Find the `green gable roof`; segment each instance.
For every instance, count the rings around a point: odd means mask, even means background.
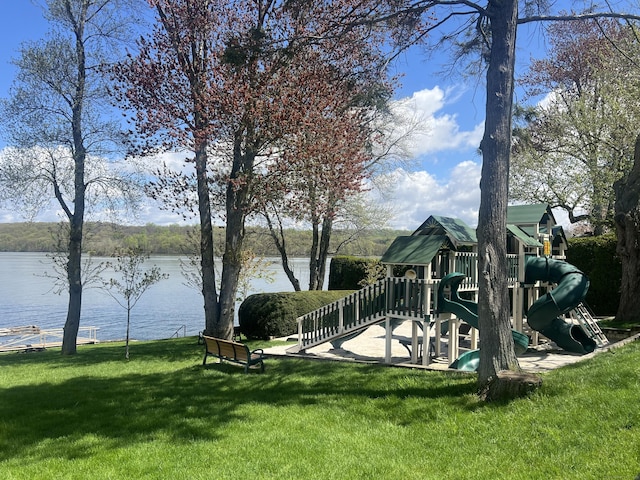
[[[454,246],[467,245],[473,245],[477,244],[477,239],[475,230],[465,224],[462,220],[455,218],[439,216],[430,216],[413,234],[413,236],[434,235],[445,235]]]
[[[428,236],[420,235],[402,236],[396,238],[381,258],[381,263],[399,265],[428,265],[436,255],[441,247],[447,242],[447,238],[443,235],[432,235]]]
[[[551,210],[547,204],[541,203],[540,204],[526,205],[515,205],[507,207],[507,223],[512,225],[535,224],[546,223],[547,219],[547,215],[552,218],[552,223],[555,224],[555,219]]]
[[[566,247],[568,243],[563,227],[559,225],[552,227],[552,245],[557,248],[562,242]]]
[[[528,247],[538,247],[538,248],[543,246],[539,241],[531,236],[523,229],[515,225],[507,224],[507,230],[517,238],[521,242]]]

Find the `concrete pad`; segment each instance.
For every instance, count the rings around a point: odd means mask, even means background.
[[[265,349],[264,354],[274,357],[304,358],[384,364],[385,350],[385,333],[384,324],[369,327],[356,337],[344,342],[340,348],[333,348],[329,342],[309,349],[303,354],[289,354],[285,351],[297,343],[297,336],[292,336],[279,339],[287,341],[289,345],[277,346]],[[640,338],[640,334],[631,337],[595,350],[589,354],[583,355],[564,351],[558,348],[552,343],[543,343],[536,347],[530,347],[526,353],[518,357],[519,364],[524,371],[534,373],[547,371],[567,365],[583,361],[600,353],[636,340]],[[432,359],[427,366],[412,364],[409,350],[400,343],[398,339],[411,339],[411,322],[407,321],[393,330],[391,366],[439,370],[456,371],[448,368],[446,340],[442,343],[443,356]]]

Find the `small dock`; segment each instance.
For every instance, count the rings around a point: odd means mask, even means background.
[[[19,327],[0,328],[0,353],[6,352],[19,351],[42,350],[48,348],[59,347],[62,345],[63,333],[63,328],[53,329],[42,329],[37,326],[17,326]],[[97,336],[98,327],[88,326],[79,328],[76,344],[78,345],[98,343]]]

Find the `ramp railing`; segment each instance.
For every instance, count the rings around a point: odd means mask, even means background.
[[[437,283],[417,279],[397,278],[393,277],[381,280],[333,303],[302,316],[297,319],[298,327],[298,345],[288,350],[293,353],[324,343],[383,321],[389,316],[406,319],[423,319],[427,313],[431,300],[430,289],[437,288]]]

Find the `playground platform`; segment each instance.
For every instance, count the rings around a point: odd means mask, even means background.
[[[365,330],[362,334],[343,343],[340,348],[333,348],[330,342],[309,349],[303,354],[293,354],[287,353],[287,349],[298,341],[295,335],[279,339],[290,344],[265,349],[264,354],[275,357],[302,358],[339,361],[348,361],[364,363],[376,363],[385,364],[385,330],[383,325],[373,325]],[[588,354],[580,354],[568,352],[557,347],[553,343],[545,342],[529,348],[526,353],[518,356],[519,364],[524,371],[535,373],[549,371],[567,365],[583,361],[598,354],[639,339],[640,333],[598,349]],[[393,336],[390,366],[434,370],[450,370],[445,341],[442,356],[433,358],[428,365],[411,363],[411,357],[409,349],[403,345],[411,336],[411,322],[406,322],[394,329]]]

